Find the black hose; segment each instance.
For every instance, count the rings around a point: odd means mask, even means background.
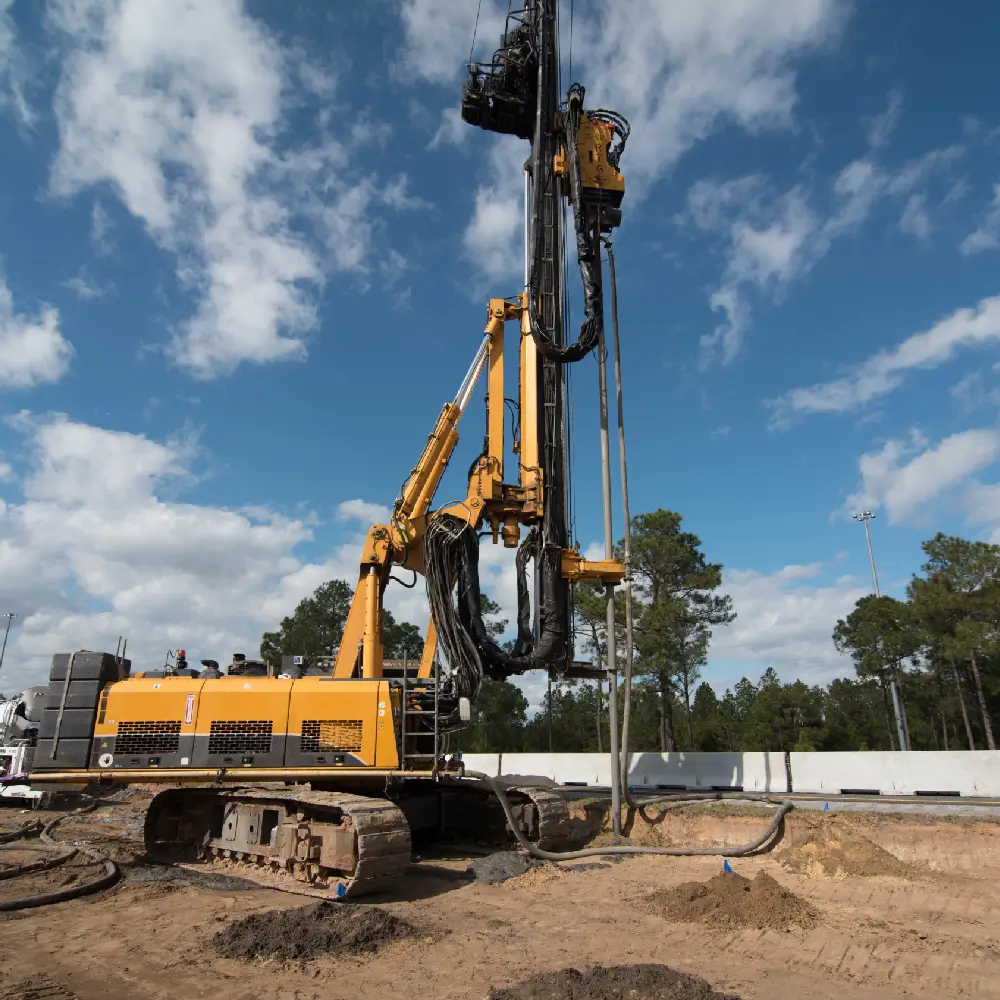
[[[44,826],[41,822],[36,820],[31,822],[20,828],[14,831],[4,833],[0,833],[0,844],[6,844],[38,834],[43,830]]]
[[[67,861],[78,853],[82,853],[103,866],[103,874],[92,881],[45,893],[9,900],[0,901],[0,912],[9,912],[44,906],[73,899],[108,888],[119,880],[121,872],[118,865],[112,860],[84,847],[76,847],[62,853],[43,866],[36,862],[21,867],[27,869],[19,875],[54,867]],[[51,831],[66,818],[84,814],[96,808],[97,803],[92,803],[57,817],[44,826],[36,822],[4,836],[4,842],[12,842],[19,838],[38,834],[41,840],[49,849],[60,850],[64,847],[51,837]]]
[[[608,855],[622,855],[645,854],[675,856],[714,856],[735,857],[746,856],[756,851],[770,840],[777,832],[786,815],[795,807],[790,800],[782,800],[775,815],[762,836],[747,844],[731,847],[716,846],[706,847],[645,847],[633,845],[621,845],[592,848],[563,852],[546,851],[531,843],[520,830],[505,791],[496,780],[485,773],[466,771],[464,776],[482,780],[497,797],[504,811],[510,828],[521,847],[529,853],[543,860],[563,861]],[[703,801],[702,797],[684,795],[691,801]]]
[[[0,870],[0,881],[7,880],[29,874],[50,870],[68,861],[77,854],[78,850],[74,848],[66,853],[17,866],[6,868]]]

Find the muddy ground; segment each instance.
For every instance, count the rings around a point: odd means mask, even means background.
[[[142,794],[128,799],[66,822],[54,832],[61,842],[91,844],[122,862],[124,877],[111,891],[38,909],[0,914],[0,1000],[161,1000],[372,1000],[393,997],[549,1000],[627,997],[631,1000],[707,1000],[720,997],[873,1000],[882,996],[1000,998],[1000,825],[989,822],[868,814],[792,813],[776,850],[751,858],[729,858],[730,875],[719,858],[636,857],[613,863],[607,858],[569,865],[511,865],[512,877],[495,882],[502,862],[468,873],[473,857],[424,855],[393,896],[328,907],[307,898],[254,887],[232,875],[205,876],[141,863]],[[727,806],[646,811],[627,825],[633,843],[667,846],[750,842],[767,825],[768,813]],[[0,882],[0,901],[92,877],[95,868],[79,856],[57,869]],[[18,850],[0,849],[0,868],[39,859],[38,847],[23,841]],[[52,813],[27,813],[0,808],[0,831]]]

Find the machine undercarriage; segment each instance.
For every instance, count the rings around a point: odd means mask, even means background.
[[[504,815],[494,795],[477,783],[407,780],[400,785],[393,799],[373,793],[334,791],[302,786],[169,789],[159,793],[148,807],[144,836],[149,857],[158,863],[216,867],[265,887],[325,898],[357,897],[390,889],[406,873],[415,846],[434,843],[493,848],[508,846],[512,838]],[[545,850],[574,845],[567,799],[541,787],[510,785],[505,790],[523,834]]]

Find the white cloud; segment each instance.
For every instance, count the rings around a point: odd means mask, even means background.
[[[898,126],[902,113],[902,94],[899,90],[895,89],[889,92],[885,111],[872,117],[868,122],[867,139],[869,146],[876,148],[885,147]]]
[[[95,202],[91,215],[91,238],[95,251],[102,256],[106,256],[112,252],[113,246],[109,236],[112,225],[111,220],[107,212],[99,202]]]
[[[372,524],[387,524],[390,516],[390,509],[383,505],[368,502],[358,498],[341,502],[336,509],[337,520],[358,522],[367,527]]]
[[[470,294],[479,295],[487,281],[498,282],[523,281],[524,270],[523,231],[523,165],[528,146],[510,137],[493,139],[489,155],[494,181],[477,187],[473,214],[462,236],[462,255],[471,265],[479,280],[469,288]]]
[[[439,126],[428,145],[428,149],[434,150],[447,146],[459,148],[467,143],[472,128],[462,120],[460,109],[454,106],[443,109]]]
[[[302,359],[316,322],[316,294],[330,271],[364,272],[378,220],[372,207],[405,208],[406,190],[394,181],[385,189],[351,160],[353,146],[371,141],[374,129],[368,126],[346,136],[322,129],[316,145],[295,146],[283,130],[288,108],[316,106],[328,114],[333,83],[325,66],[311,66],[303,52],[288,50],[243,8],[242,0],[179,4],[163,0],[54,0],[47,21],[64,46],[63,69],[54,104],[61,139],[52,174],[53,192],[68,196],[90,187],[108,184],[157,244],[176,256],[178,278],[198,299],[194,314],[174,332],[168,351],[178,364],[204,379],[230,372],[240,364]],[[94,233],[100,245],[103,225],[94,214]]]
[[[934,368],[950,360],[963,348],[983,345],[1000,340],[1000,295],[983,299],[975,307],[957,310],[928,329],[912,335],[893,348],[879,351],[841,378],[807,387],[794,389],[768,402],[774,427],[787,426],[793,416],[819,412],[838,413],[857,409],[897,388],[909,371]]]
[[[829,251],[835,240],[854,234],[870,216],[880,198],[910,196],[900,222],[901,230],[922,239],[931,232],[925,193],[913,191],[926,185],[933,174],[950,164],[965,152],[961,146],[932,150],[907,162],[896,173],[889,173],[868,156],[850,162],[838,172],[825,199],[819,199],[800,184],[783,193],[776,193],[762,175],[755,174],[723,182],[700,180],[691,187],[681,222],[688,220],[698,229],[718,235],[723,241],[726,263],[719,285],[710,293],[709,304],[713,311],[724,313],[725,319],[712,332],[701,336],[701,368],[709,367],[717,358],[725,365],[733,361],[739,352],[752,315],[747,292],[751,287],[778,300],[792,281],[805,276]],[[825,215],[809,203],[818,199],[829,204]]]
[[[960,246],[961,252],[965,255],[970,255],[1000,246],[1000,184],[995,184],[993,190],[993,199],[983,218],[976,229],[964,239]]]
[[[220,657],[234,650],[255,651],[263,628],[273,628],[309,590],[308,572],[293,550],[310,535],[305,523],[260,510],[252,514],[165,499],[192,479],[196,448],[189,440],[158,442],[141,435],[107,430],[55,416],[41,418],[22,413],[13,423],[25,438],[24,454],[32,469],[22,482],[23,502],[0,502],[0,603],[20,613],[19,630],[5,662],[6,686],[42,681],[52,653],[78,647],[113,649],[119,634],[128,635],[131,655],[148,666],[162,660],[165,650],[183,646],[198,656]]]
[[[926,194],[913,194],[908,200],[899,221],[899,227],[902,232],[909,234],[920,240],[926,240],[929,236],[932,228],[926,205]]]
[[[0,482],[9,482],[13,481],[15,477],[13,468],[10,463],[4,460],[0,459]]]
[[[414,75],[431,83],[448,84],[464,74],[474,30],[476,38],[474,57],[478,60],[487,60],[499,44],[504,27],[507,5],[498,0],[456,5],[450,0],[401,0],[400,17],[404,34],[404,42],[400,64],[400,75]]]
[[[744,669],[748,661],[756,665],[747,672],[752,676],[759,676],[771,665],[784,680],[801,679],[811,684],[826,683],[836,676],[850,673],[852,668],[849,660],[837,653],[831,638],[836,621],[849,613],[858,599],[870,591],[848,577],[841,577],[832,587],[810,583],[821,573],[822,565],[817,563],[806,566],[789,566],[770,574],[749,570],[725,571],[722,590],[732,596],[737,618],[730,625],[714,630],[710,651],[709,670],[716,673],[723,668],[719,661],[741,661]]]
[[[33,113],[27,102],[23,88],[26,75],[22,53],[18,46],[16,25],[11,14],[13,0],[0,0],[0,111],[9,108],[21,124],[30,125],[34,119]]]
[[[974,429],[951,435],[932,447],[918,432],[911,433],[910,441],[888,440],[881,450],[863,455],[859,461],[861,480],[858,491],[849,497],[845,506],[845,514],[864,508],[884,508],[891,523],[903,523],[914,517],[923,506],[958,487],[969,486],[968,480],[974,474],[992,465],[1000,455],[1000,432],[994,429]]]
[[[58,382],[67,372],[74,352],[72,346],[60,333],[60,315],[57,309],[47,305],[33,318],[15,310],[12,293],[0,274],[0,389],[27,389],[40,384]]]
[[[959,403],[963,412],[969,413],[985,405],[995,405],[1000,404],[1000,390],[987,386],[984,374],[981,370],[975,370],[964,377],[951,387],[949,392]]]
[[[81,268],[77,275],[65,282],[66,287],[83,301],[89,301],[101,297],[107,293],[108,289],[104,288],[87,274],[85,269]]]
[[[765,182],[755,175],[720,184],[701,180],[692,187],[688,200],[688,210],[695,225],[702,229],[725,231],[727,243],[727,263],[720,285],[709,298],[712,311],[725,313],[725,321],[701,338],[702,368],[710,364],[718,351],[723,364],[729,364],[738,354],[751,313],[742,291],[749,284],[779,296],[791,279],[810,265],[807,245],[816,232],[819,222],[809,208],[801,190],[796,188],[764,206]]]
[[[687,150],[725,124],[734,124],[751,132],[790,126],[797,101],[795,64],[801,58],[836,40],[850,7],[835,0],[776,0],[768,4],[740,3],[718,8],[709,4],[670,4],[652,0],[636,0],[628,4],[599,4],[597,16],[577,14],[574,29],[574,61],[586,69],[587,104],[593,107],[610,106],[622,111],[634,127],[626,153],[628,180],[634,195],[670,168]]]

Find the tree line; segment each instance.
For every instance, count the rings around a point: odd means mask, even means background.
[[[714,631],[736,620],[730,595],[722,593],[722,564],[707,561],[699,537],[683,530],[681,515],[661,509],[631,518],[634,646],[630,749],[637,751],[872,750],[899,748],[898,730],[910,749],[995,748],[994,733],[1000,721],[1000,547],[939,534],[922,545],[928,560],[908,586],[906,600],[872,596],[861,598],[846,619],[837,622],[832,637],[836,649],[852,657],[856,674],[821,687],[798,680],[782,683],[770,667],[757,681],[744,678],[720,697],[702,677]],[[551,682],[538,712],[529,718],[529,702],[514,683],[487,681],[473,710],[473,724],[459,735],[458,747],[468,752],[603,751],[609,746],[607,682]],[[261,640],[261,657],[277,664],[282,654],[331,654],[339,645],[354,589],[345,581],[334,580],[323,585]],[[599,666],[607,666],[606,601],[601,586],[575,587],[574,618],[578,654],[586,654]],[[420,628],[384,612],[384,654],[391,659],[420,658],[423,642]],[[619,589],[615,606],[617,665],[621,678],[626,656],[625,598]],[[484,616],[494,636],[502,636],[509,626],[495,602],[483,595]],[[624,542],[618,542],[617,557],[624,559]],[[895,686],[899,713],[890,695]]]

